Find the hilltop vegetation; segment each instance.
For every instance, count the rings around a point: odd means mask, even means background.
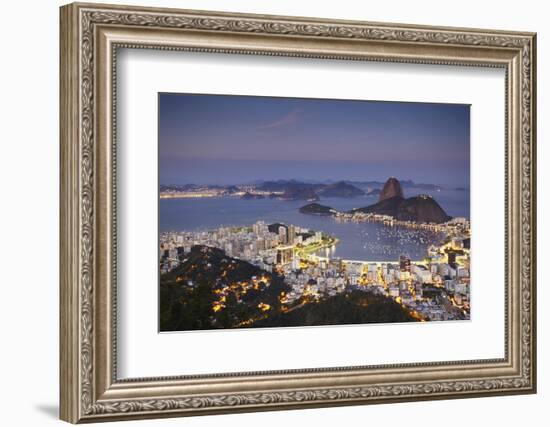
[[[258,322],[254,326],[260,327],[279,326],[306,326],[348,324],[381,323],[408,322],[416,321],[407,310],[390,298],[380,295],[355,290],[351,292],[337,295],[324,299],[317,303],[310,303],[290,312],[276,314]]]

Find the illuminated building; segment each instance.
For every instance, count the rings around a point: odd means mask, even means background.
[[[400,264],[400,271],[403,272],[409,272],[410,274],[411,268],[411,261],[409,257],[405,255],[401,255],[400,258],[399,262]]]
[[[456,263],[456,252],[452,251],[448,251],[447,254],[447,259],[448,257],[447,263],[454,269],[456,269],[457,264]]]
[[[277,249],[277,264],[283,265],[291,263],[293,259],[293,248],[291,247],[282,247]]]
[[[287,242],[287,232],[286,227],[281,225],[278,229],[279,242],[282,244],[286,244]]]
[[[291,225],[288,226],[287,233],[287,242],[289,245],[293,245],[295,243],[296,231],[295,226],[291,224]]]

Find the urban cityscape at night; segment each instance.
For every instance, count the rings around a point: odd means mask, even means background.
[[[314,326],[348,324],[470,320],[469,126],[469,107],[463,105],[399,103],[203,95],[161,94],[159,98],[160,115],[159,262],[160,332],[251,327]],[[209,120],[217,126],[205,126]]]

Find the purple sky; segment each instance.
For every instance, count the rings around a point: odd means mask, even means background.
[[[173,94],[161,93],[159,97],[159,138],[160,184],[236,184],[258,180],[289,179],[322,181],[327,180],[385,180],[390,176],[446,186],[469,186],[470,164],[470,109],[469,105],[337,100],[236,96]]]

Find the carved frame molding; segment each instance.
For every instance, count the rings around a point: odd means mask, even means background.
[[[61,419],[74,422],[200,414],[461,397],[511,393],[533,393],[536,387],[535,274],[535,34],[327,20],[84,4],[72,4],[61,8],[61,367]],[[503,67],[507,70],[507,151],[507,304],[506,357],[501,360],[456,362],[253,373],[186,378],[182,377],[120,381],[116,376],[116,286],[106,287],[102,278],[111,277],[116,281],[116,260],[111,249],[116,246],[116,187],[113,176],[116,170],[116,155],[113,149],[116,126],[116,50],[121,47],[293,56],[338,59]],[[271,376],[275,379],[267,387],[259,383]],[[285,379],[302,385],[284,388]],[[347,375],[348,386],[335,379]],[[239,391],[239,381],[248,383]]]

